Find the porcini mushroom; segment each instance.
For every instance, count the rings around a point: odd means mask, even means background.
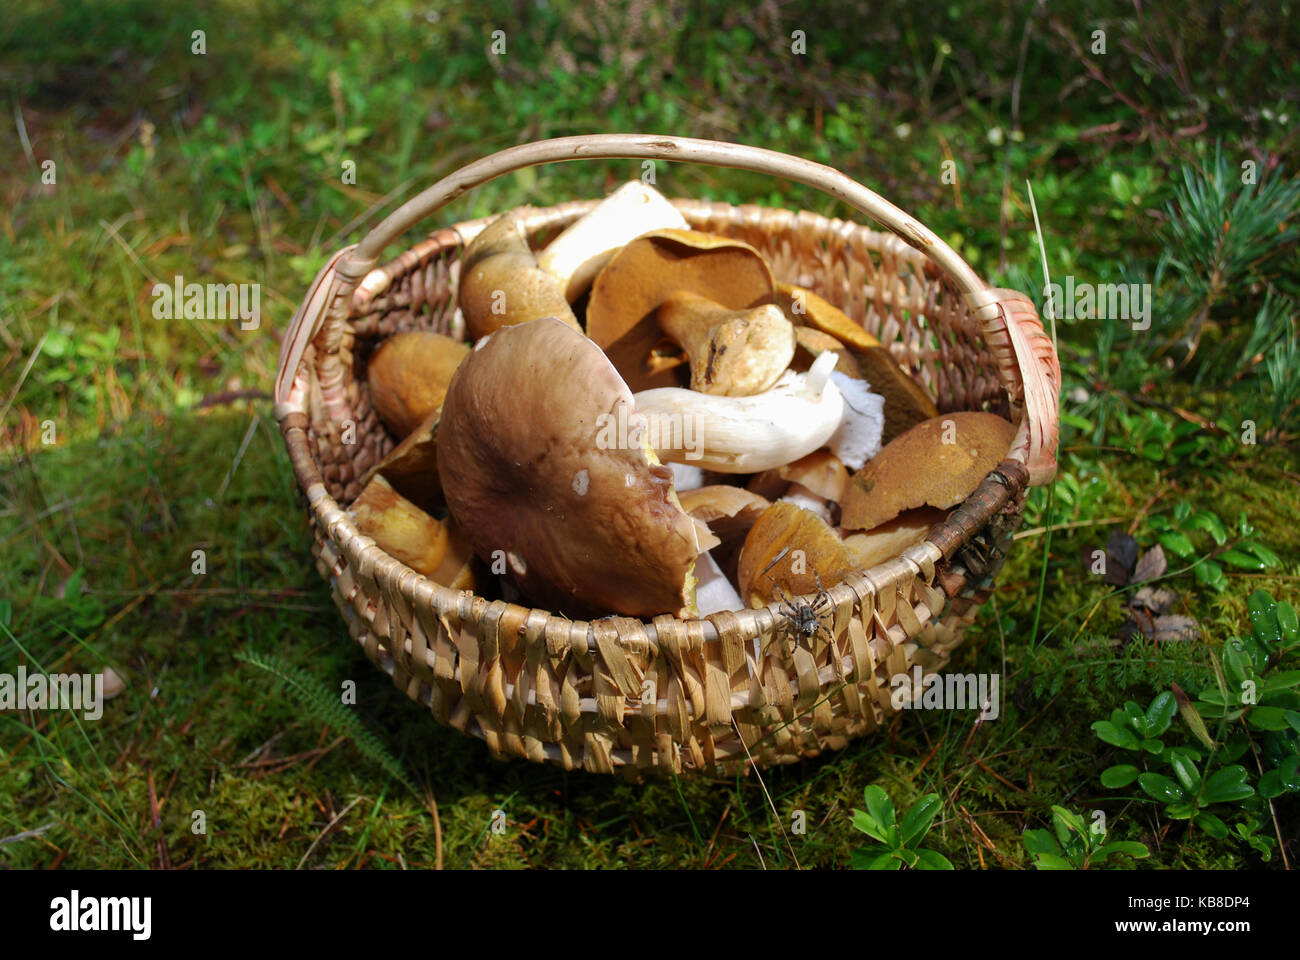
[[[475,582],[471,566],[473,554],[469,544],[452,521],[439,521],[396,492],[382,476],[374,476],[348,511],[360,531],[374,540],[381,549],[433,581],[453,589],[473,590]]]
[[[794,329],[797,345],[794,357],[791,362],[791,368],[800,371],[808,369],[817,356],[829,349],[837,355],[836,371],[857,379],[863,379],[861,368],[852,352],[842,343],[831,335],[810,326],[795,325]]]
[[[774,287],[768,264],[755,248],[738,240],[689,230],[667,229],[651,231],[630,242],[611,258],[593,283],[586,311],[587,334],[602,348],[633,391],[678,385],[678,373],[669,360],[654,350],[665,337],[657,321],[657,309],[673,294],[684,290],[710,299],[733,311],[769,303]]]
[[[439,408],[452,374],[470,349],[466,344],[437,333],[425,331],[409,331],[395,334],[383,341],[370,357],[366,373],[371,402],[381,420],[400,438],[404,438],[417,429],[428,416]]]
[[[871,530],[897,517],[902,511],[927,506],[945,510],[965,500],[1007,454],[1017,429],[1003,418],[986,412],[954,412],[924,421],[889,443],[878,455],[850,478],[842,505],[841,526],[848,530]]]
[[[532,208],[524,207],[502,215],[483,228],[464,250],[460,271],[458,301],[470,334],[475,340],[503,326],[516,325],[547,316],[556,318],[577,331],[581,330],[562,289],[553,276],[539,267],[524,232],[524,218],[532,212]]]
[[[625,184],[567,228],[537,255],[538,266],[554,277],[569,303],[576,301],[590,286],[599,272],[618,249],[644,233],[664,228],[689,229],[688,224],[678,210],[654,188],[638,180]]]
[[[466,359],[453,378],[444,401],[438,437],[437,462],[448,507],[485,562],[504,561],[507,574],[525,596],[571,615],[690,615],[693,608],[693,566],[710,539],[681,508],[673,491],[669,467],[660,464],[644,443],[645,423],[626,384],[595,343],[556,320],[546,318],[497,330]]]
[[[781,591],[790,596],[814,594],[823,588],[829,589],[858,567],[857,561],[835,532],[821,517],[792,503],[777,502],[767,509],[754,525],[746,538],[739,560],[738,583],[741,596],[754,608],[781,599]]]
[[[921,421],[937,415],[939,411],[924,389],[903,369],[891,353],[878,340],[836,307],[810,290],[792,285],[779,283],[773,298],[795,324],[809,326],[849,347],[859,369],[857,373],[841,370],[849,375],[863,379],[869,384],[872,392],[884,398],[884,423],[882,439],[887,443]],[[805,332],[804,338],[810,350],[819,339]]]
[[[822,355],[806,373],[785,372],[771,389],[750,397],[719,397],[679,388],[658,388],[636,394],[637,409],[648,417],[651,441],[658,456],[665,461],[684,462],[723,473],[756,473],[790,463],[833,441],[832,450],[845,462],[871,449],[872,402],[860,397],[847,404],[832,372],[837,358],[830,352]]]
[[[428,513],[436,513],[445,507],[438,475],[436,457],[437,435],[441,408],[432,413],[363,478],[363,485],[381,474],[397,492]]]
[[[730,310],[710,299],[688,291],[680,291],[670,296],[659,308],[657,316],[660,329],[686,350],[691,372],[691,390],[722,396],[750,396],[769,389],[789,366],[795,351],[794,328],[778,307],[770,304],[742,310]]]
[[[869,531],[850,534],[843,541],[864,570],[898,556],[906,549],[921,542],[935,525],[945,519],[947,512],[931,507],[922,507],[903,512],[893,519]]]
[[[838,388],[830,382],[829,371],[834,365],[834,356],[829,354],[805,374],[785,373],[771,390],[749,397],[718,397],[678,388],[653,389],[636,394],[637,409],[649,419],[650,439],[657,455],[665,461],[684,462],[725,473],[753,473],[791,462],[824,445],[838,428],[845,408]]]
[[[769,500],[738,487],[718,484],[678,493],[682,508],[696,520],[704,522],[720,544],[709,551],[712,559],[728,578],[734,581],[739,550],[746,536],[758,518],[770,505]]]

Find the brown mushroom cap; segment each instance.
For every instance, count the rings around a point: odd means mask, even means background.
[[[810,326],[834,337],[840,342],[861,350],[881,346],[878,340],[836,307],[809,289],[786,283],[777,283],[773,300],[796,325]]]
[[[792,503],[777,502],[767,509],[750,530],[741,552],[738,571],[738,584],[741,597],[754,608],[781,599],[780,590],[790,597],[817,593],[819,586],[829,589],[858,567],[858,562],[834,531],[821,517]],[[778,556],[787,548],[788,552],[778,560]]]
[[[862,568],[866,569],[899,556],[904,550],[921,542],[933,526],[946,518],[946,512],[932,507],[923,507],[905,511],[892,520],[870,531],[852,534],[844,538],[845,545],[853,554]]]
[[[606,354],[633,391],[679,385],[677,369],[651,371],[650,353],[663,338],[656,316],[659,306],[675,292],[685,291],[704,296],[734,311],[769,302],[774,288],[770,268],[756,249],[738,240],[686,230],[666,229],[646,233],[621,249],[600,272],[592,288],[586,314],[587,333]]]
[[[374,476],[348,510],[361,533],[372,538],[381,549],[435,582],[454,589],[474,589],[474,578],[471,566],[473,555],[470,545],[451,521],[440,522],[397,493],[382,476]]]
[[[410,331],[396,334],[383,341],[370,357],[366,375],[371,402],[380,418],[399,438],[404,438],[417,429],[428,416],[439,408],[453,372],[469,351],[468,345],[438,333],[423,331]]]
[[[637,435],[645,436],[644,418],[635,412],[632,393],[596,345],[555,319],[546,319],[496,330],[458,369],[446,394],[439,428],[437,460],[447,504],[481,558],[490,565],[504,560],[507,573],[523,594],[572,616],[616,612],[634,616],[688,615],[693,605],[691,570],[701,549],[695,521],[681,509],[672,488],[671,470],[651,459]],[[626,425],[625,437],[618,436],[620,423]]]
[[[556,317],[576,331],[581,329],[557,281],[538,266],[536,257],[529,247],[523,224],[524,218],[534,211],[527,206],[502,215],[487,225],[465,248],[460,269],[459,304],[471,336],[477,339],[503,326],[522,324],[543,317]]]
[[[902,511],[924,506],[947,509],[965,500],[1008,453],[1017,429],[1002,417],[982,412],[956,412],[925,420],[894,440],[850,479],[842,506],[841,526],[849,530],[871,530],[897,517]]]
[[[367,483],[377,475],[382,475],[396,491],[427,512],[436,514],[445,507],[437,467],[436,451],[440,408],[432,413],[363,478],[363,483]]]
[[[683,510],[695,518],[707,524],[709,528],[723,543],[744,537],[757,519],[771,505],[768,500],[743,488],[724,484],[717,484],[680,492],[678,496]]]

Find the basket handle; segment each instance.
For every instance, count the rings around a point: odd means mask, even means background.
[[[932,231],[881,196],[829,166],[763,148],[701,139],[639,134],[604,134],[548,139],[509,148],[472,162],[434,184],[387,216],[357,246],[331,264],[318,280],[332,295],[322,298],[316,289],[316,310],[301,308],[288,341],[310,340],[326,319],[326,345],[337,342],[347,317],[348,298],[368,272],[375,268],[384,249],[406,231],[473,188],[507,173],[544,163],[581,159],[646,159],[701,163],[762,173],[818,189],[871,218],[920,251],[946,272],[978,317],[984,336],[999,358],[999,372],[1014,402],[1024,404],[1026,418],[1012,456],[1026,463],[1032,483],[1045,483],[1054,475],[1060,371],[1050,340],[1046,340],[1031,301],[1013,291],[991,290],[962,257]]]

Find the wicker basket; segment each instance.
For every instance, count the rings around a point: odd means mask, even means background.
[[[986,285],[948,245],[893,205],[831,168],[768,150],[705,140],[620,134],[548,140],[504,150],[453,173],[393,213],[360,243],[337,253],[317,277],[283,341],[276,387],[276,413],[299,485],[309,503],[317,563],[352,634],[369,658],[440,721],[484,740],[495,754],[599,772],[732,775],[739,769],[807,758],[873,731],[892,714],[889,679],[919,664],[927,673],[943,667],[990,588],[1018,525],[1027,487],[1054,476],[1060,372],[1054,350],[1028,297]],[[485,221],[441,229],[382,267],[377,258],[401,234],[474,186],[525,166],[582,158],[628,158],[699,162],[766,173],[820,189],[886,226],[890,234],[804,212],[688,200],[673,201],[694,229],[741,238],[766,256],[777,278],[812,288],[878,337],[929,391],[941,411],[992,410],[1020,424],[1011,451],[980,487],[919,545],[832,588],[828,631],[797,643],[788,620],[773,607],[716,614],[701,620],[608,618],[588,623],[440,587],[387,554],[359,532],[343,508],[360,494],[360,479],[393,445],[370,405],[364,380],[354,376],[354,361],[394,331],[425,328],[459,335],[455,293],[459,253]],[[596,204],[594,200],[540,209],[526,227],[537,246]]]

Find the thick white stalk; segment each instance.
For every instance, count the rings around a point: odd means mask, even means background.
[[[678,388],[651,389],[635,395],[636,411],[647,418],[648,439],[660,459],[727,473],[754,473],[782,466],[823,447],[840,426],[845,410],[843,397],[829,376],[838,358],[830,351],[823,353],[806,373],[784,373],[773,388],[757,395],[742,397],[716,396]]]

